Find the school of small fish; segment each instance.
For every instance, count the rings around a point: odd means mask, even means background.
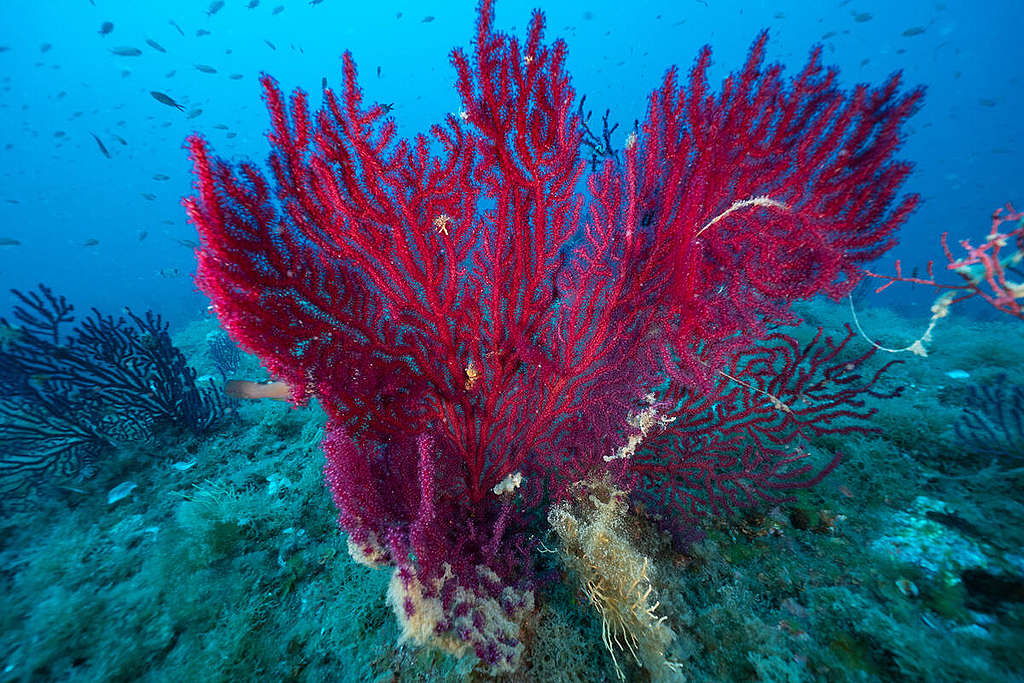
[[[261,0],[212,0],[201,13],[193,13],[187,18],[162,19],[141,30],[136,25],[130,30],[123,29],[113,18],[107,18],[87,30],[91,40],[95,42],[97,53],[104,53],[112,68],[119,69],[123,78],[133,78],[133,65],[148,60],[158,60],[172,67],[163,74],[167,85],[139,88],[140,98],[148,93],[152,119],[160,127],[173,126],[177,116],[186,122],[203,117],[205,103],[190,96],[188,86],[175,76],[181,71],[198,72],[204,78],[239,81],[256,75],[236,72],[213,60],[197,62],[187,56],[192,50],[188,41],[212,36],[217,22],[229,14],[241,12],[275,18],[285,12],[285,3],[261,10]],[[51,137],[58,146],[66,144],[90,145],[99,156],[113,163],[133,157],[133,149],[126,138],[114,130],[126,126],[124,119],[112,124],[100,122],[99,109],[91,119],[87,112],[77,111],[70,114],[71,119],[83,119],[83,124],[54,131]],[[850,27],[823,32],[819,37],[824,43],[855,31],[856,26],[877,20],[872,13],[852,8],[849,12]],[[907,27],[892,37],[895,45],[910,44],[912,40],[928,32],[937,21],[933,20]],[[226,123],[213,123],[200,126],[207,131],[220,131],[227,140],[237,135]],[[60,52],[60,43],[44,42],[39,45],[39,54],[50,55]],[[137,189],[137,195],[146,201],[156,201],[160,196],[155,186],[144,190]],[[22,246],[21,236],[0,236],[0,247]],[[165,183],[172,180],[171,174],[151,171],[147,174],[154,182]],[[274,53],[285,46],[282,42],[263,37],[261,42]],[[426,25],[439,21],[436,15],[421,13],[413,21]],[[1000,101],[997,96],[979,98],[977,103],[983,107],[997,107]],[[11,51],[11,46],[0,44],[0,75],[3,71],[4,53]],[[98,247],[100,240],[89,238],[79,243],[84,247]],[[380,103],[385,114],[393,110],[395,103]],[[594,12],[587,10],[581,14],[584,21],[594,19]],[[10,92],[10,75],[2,79],[5,91]],[[325,0],[304,0],[307,6],[321,5]],[[786,21],[784,12],[775,11],[774,20]],[[193,247],[193,241],[172,237],[175,241]],[[138,234],[138,241],[143,241],[149,232],[142,229]],[[376,78],[383,78],[382,67],[376,64]],[[302,54],[302,47],[290,44],[291,51]],[[67,91],[61,90],[54,97],[59,100],[66,96]],[[9,204],[18,204],[20,200],[12,197],[4,200]],[[403,11],[394,13],[395,22],[403,19]],[[321,78],[321,88],[328,88],[328,77]],[[694,4],[707,6],[709,0],[693,0]],[[160,277],[173,277],[169,273],[177,269],[166,269]],[[14,142],[7,142],[4,148],[8,152],[14,148]],[[112,103],[112,111],[123,107],[125,103]],[[840,0],[839,7],[847,6],[853,0]],[[944,10],[944,3],[937,2],[935,10]],[[182,188],[174,188],[173,196],[180,196]],[[680,25],[687,21],[684,17],[673,24]],[[869,58],[861,60],[861,66],[868,65]],[[224,55],[230,57],[232,50],[226,49]],[[896,52],[903,52],[907,48],[897,47]],[[99,60],[103,58],[98,54],[90,58]]]

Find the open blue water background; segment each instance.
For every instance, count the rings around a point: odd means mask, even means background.
[[[419,132],[459,106],[448,59],[451,47],[471,44],[476,2],[371,2],[264,0],[250,10],[246,0],[231,0],[211,16],[208,2],[146,2],[69,0],[34,2],[7,1],[0,8],[0,236],[21,242],[0,248],[0,311],[11,309],[10,288],[28,289],[43,281],[68,296],[81,310],[94,305],[106,310],[155,308],[177,325],[204,312],[206,301],[192,285],[194,231],[185,219],[180,198],[190,191],[189,165],[182,141],[193,130],[208,136],[219,155],[265,160],[267,120],[257,78],[262,70],[274,75],[286,89],[301,87],[315,95],[324,76],[332,86],[340,82],[340,54],[346,49],[355,54],[367,99],[391,103],[403,136]],[[598,116],[609,107],[622,135],[644,111],[647,96],[671,64],[688,70],[701,44],[713,46],[712,84],[743,63],[751,41],[762,27],[770,29],[769,55],[793,72],[802,66],[812,45],[823,43],[826,63],[840,68],[843,83],[877,82],[901,68],[907,83],[928,86],[926,103],[911,122],[902,156],[917,163],[907,189],[921,193],[925,201],[903,230],[901,247],[891,254],[915,265],[942,258],[937,235],[948,230],[954,239],[984,235],[992,209],[1011,201],[1024,204],[1020,117],[1024,107],[1024,48],[1019,38],[1019,2],[881,2],[862,0],[831,2],[530,2],[503,0],[497,6],[497,25],[523,33],[532,7],[540,4],[548,15],[548,35],[567,39],[574,84]],[[931,292],[889,291],[882,302],[927,305]],[[183,112],[156,101],[149,92],[164,92],[185,107]],[[141,56],[118,56],[113,48],[138,47]],[[112,157],[105,158],[91,134],[98,136]],[[114,30],[101,36],[101,24],[110,21]],[[216,74],[196,70],[196,64],[214,67]],[[146,43],[148,38],[166,49],[163,54]]]

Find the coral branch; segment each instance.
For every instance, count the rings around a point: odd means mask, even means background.
[[[959,284],[938,282],[934,274],[934,261],[929,261],[926,268],[927,278],[903,275],[901,262],[896,260],[895,275],[883,275],[866,270],[866,275],[887,281],[874,291],[881,292],[897,282],[927,285],[944,293],[945,307],[978,296],[997,309],[1020,319],[1024,319],[1024,308],[1021,303],[1024,298],[1024,272],[1021,265],[1024,260],[1024,213],[1017,211],[1008,203],[1005,208],[999,208],[992,215],[990,230],[982,244],[973,247],[969,239],[960,240],[959,244],[967,253],[957,258],[948,245],[948,232],[942,233],[941,244],[948,263],[946,268],[957,273],[963,281]],[[1002,225],[1015,222],[1016,226],[1003,233]],[[1003,250],[1009,247],[1015,250],[1003,256]],[[1010,274],[1016,274],[1020,281],[1010,280]]]

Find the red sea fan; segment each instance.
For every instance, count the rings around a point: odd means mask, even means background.
[[[647,118],[626,142],[624,164],[605,163],[582,194],[581,122],[574,113],[575,94],[564,70],[565,44],[542,42],[543,16],[536,12],[525,44],[493,30],[491,2],[482,5],[474,56],[453,52],[464,109],[424,136],[399,141],[383,107],[364,106],[352,57],[346,54],[342,95],[324,90],[324,107],[311,118],[305,93],[296,92],[289,107],[272,79],[263,77],[272,122],[271,183],[250,163],[234,167],[211,156],[200,137],[190,141],[199,191],[186,205],[202,237],[197,280],[231,334],[292,386],[299,400],[317,395],[337,426],[372,444],[433,434],[442,459],[458,463],[462,490],[473,502],[532,460],[570,446],[575,456],[595,463],[623,438],[627,416],[662,375],[705,390],[731,355],[756,344],[772,323],[791,321],[790,302],[820,293],[841,296],[861,277],[859,266],[891,246],[893,233],[917,200],[895,196],[910,167],[892,160],[902,125],[922,93],[898,94],[898,76],[879,89],[839,89],[835,72],[821,68],[818,50],[794,81],[783,80],[779,65],[764,66],[765,34],[757,38],[745,68],[712,94],[705,79],[709,50],[702,51],[684,89],[671,70],[650,99]]]
[[[858,402],[878,377],[846,386],[841,362],[824,342],[799,352],[773,328],[792,321],[791,302],[821,294],[842,296],[862,277],[861,267],[888,249],[917,197],[897,195],[910,166],[894,160],[903,123],[916,107],[922,91],[901,92],[897,75],[878,88],[842,89],[817,52],[792,81],[764,60],[766,35],[757,38],[745,67],[713,93],[706,80],[710,51],[702,50],[684,88],[672,69],[650,99],[646,118],[626,140],[622,163],[607,161],[583,182],[582,129],[562,42],[544,43],[542,13],[535,12],[525,42],[494,30],[492,1],[481,2],[473,53],[452,52],[462,110],[413,139],[399,139],[385,107],[364,104],[352,56],[345,54],[341,92],[324,89],[322,108],[312,115],[303,91],[287,101],[270,76],[261,78],[272,123],[269,181],[252,163],[234,165],[212,156],[201,137],[190,139],[197,191],[185,204],[201,235],[197,282],[231,336],[292,387],[297,401],[317,397],[330,415],[327,476],[344,525],[364,555],[399,566],[407,618],[415,600],[439,600],[451,620],[436,624],[437,634],[456,631],[455,584],[481,599],[500,600],[502,582],[530,582],[528,523],[543,495],[559,497],[570,482],[596,469],[615,469],[624,478],[653,489],[664,506],[684,514],[741,506],[818,479],[779,444],[826,430],[837,417],[865,418]],[[701,505],[683,453],[661,453],[674,428],[637,450],[644,411],[677,412],[691,406],[686,444],[710,444],[702,466],[741,488],[711,487]],[[794,394],[819,396],[825,407],[775,419],[770,413],[790,406]],[[473,638],[482,659],[498,657],[482,626]],[[696,410],[700,406],[739,402],[736,412]]]

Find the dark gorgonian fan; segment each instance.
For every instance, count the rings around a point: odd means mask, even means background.
[[[967,398],[963,403],[963,415],[955,425],[955,431],[965,450],[970,455],[991,457],[996,470],[1020,470],[1024,464],[1024,386],[1011,385],[1003,374],[991,383],[983,385],[973,385],[968,389]]]
[[[115,444],[147,438],[156,424],[176,424],[197,432],[204,431],[223,414],[224,400],[212,384],[200,385],[181,352],[172,343],[165,323],[151,311],[140,317],[129,311],[127,319],[106,316],[95,310],[76,324],[73,306],[42,284],[36,292],[12,292],[21,303],[13,309],[13,322],[0,318],[0,389],[7,399],[0,404],[0,489],[10,492],[58,482],[54,475],[87,477],[96,471],[101,453]]]

